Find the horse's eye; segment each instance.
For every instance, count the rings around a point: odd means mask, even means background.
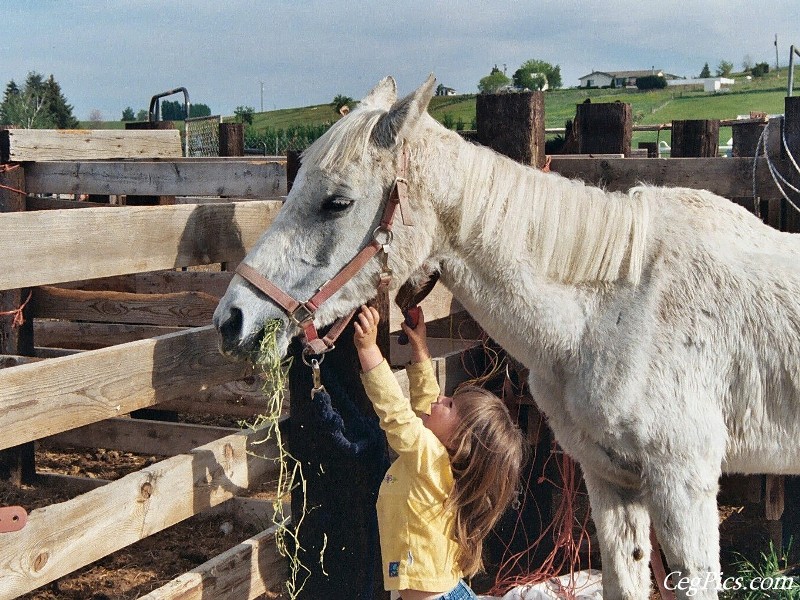
[[[340,212],[345,210],[353,204],[353,200],[342,196],[333,195],[328,197],[323,201],[322,206],[323,210],[334,212]]]

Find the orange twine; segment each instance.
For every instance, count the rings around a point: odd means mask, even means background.
[[[5,164],[0,166],[0,173],[10,172],[11,171],[20,168],[20,165],[9,165]],[[18,194],[25,196],[27,194],[24,191],[7,185],[0,184],[0,188],[5,189]]]
[[[0,316],[9,316],[13,315],[12,328],[17,328],[22,326],[25,322],[24,318],[23,313],[25,307],[31,299],[32,295],[32,289],[28,294],[28,295],[25,301],[17,308],[12,310],[6,311],[0,311]]]

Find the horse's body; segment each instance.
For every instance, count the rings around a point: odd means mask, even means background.
[[[415,226],[396,225],[390,261],[398,285],[423,267],[438,267],[444,283],[487,332],[530,370],[530,387],[562,447],[582,465],[602,553],[605,598],[648,598],[651,521],[673,571],[709,587],[692,597],[716,598],[715,581],[720,574],[716,495],[720,473],[800,473],[800,239],[775,231],[730,201],[699,190],[640,187],[626,194],[614,194],[520,165],[483,148],[466,143],[424,113],[432,93],[433,79],[407,98],[395,103],[394,81],[388,78],[306,153],[292,192],[275,223],[245,260],[299,298],[307,298],[370,240],[405,145],[410,155],[409,190]],[[276,306],[237,276],[214,314],[226,352],[241,353],[252,347],[267,318],[283,319],[282,350],[296,330]],[[379,264],[376,259],[317,311],[317,325],[327,324],[373,296]]]

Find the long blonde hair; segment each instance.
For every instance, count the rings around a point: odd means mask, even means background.
[[[453,535],[459,547],[458,563],[465,576],[471,576],[482,570],[482,542],[513,500],[520,481],[520,475],[527,457],[528,445],[520,429],[514,424],[504,403],[497,396],[479,387],[467,386],[458,390],[453,397],[455,407],[460,419],[450,443],[451,464],[455,482],[453,490],[447,501],[447,507],[455,514]]]

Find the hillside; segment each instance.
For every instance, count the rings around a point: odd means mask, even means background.
[[[732,118],[755,111],[778,114],[783,112],[788,70],[781,69],[760,78],[747,81],[742,74],[733,75],[737,82],[727,92],[715,94],[706,93],[699,87],[672,88],[642,92],[636,90],[598,89],[589,90],[572,88],[545,92],[545,121],[548,128],[563,127],[566,120],[574,117],[576,105],[589,98],[594,102],[624,102],[631,103],[635,124],[658,124],[680,119]],[[328,104],[256,113],[253,128],[258,131],[316,125],[334,121],[338,116]],[[429,108],[430,114],[441,122],[448,122],[453,128],[474,129],[475,109],[475,94],[445,97],[434,97]],[[655,132],[634,132],[634,146],[640,141],[669,140],[669,131]],[[722,128],[720,134],[721,143],[725,143],[731,136],[730,128]]]

